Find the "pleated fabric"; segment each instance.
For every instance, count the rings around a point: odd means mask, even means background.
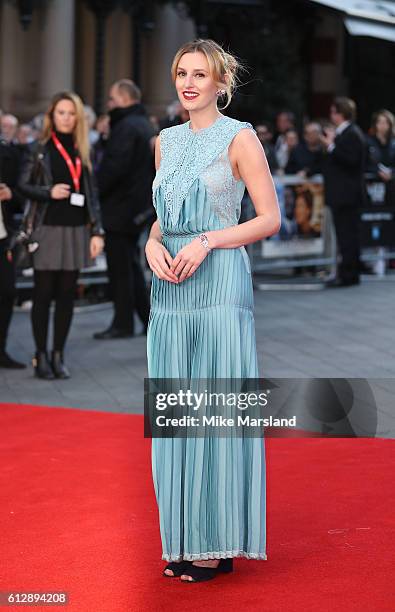
[[[266,532],[265,451],[263,438],[209,437],[205,438],[152,438],[152,473],[159,514],[160,531],[163,551],[162,558],[166,560],[190,560],[223,558],[240,556],[255,559],[266,559]],[[215,249],[210,252],[193,276],[178,285],[161,280],[154,275],[151,288],[151,307],[147,338],[148,373],[150,378],[259,378],[253,311],[253,292],[249,259],[243,247],[234,249]],[[224,219],[221,210],[221,190],[213,195],[212,185],[216,172],[216,161],[210,164],[209,183],[206,172],[193,183],[184,201],[176,224],[169,213],[161,186],[156,189],[154,201],[163,236],[163,243],[172,256],[201,232],[224,228]],[[223,197],[229,199],[229,183],[233,190],[232,201],[239,208],[245,185],[233,178],[228,157],[228,186],[223,185]],[[218,158],[222,183],[224,155]],[[225,138],[223,147],[226,152],[230,142]]]
[[[33,264],[35,269],[40,270],[80,270],[93,264],[93,261],[90,256],[90,232],[88,226],[59,226],[41,225],[33,234],[33,239],[38,241],[39,247],[33,256]]]

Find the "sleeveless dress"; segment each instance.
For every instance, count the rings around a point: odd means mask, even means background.
[[[152,438],[152,473],[159,514],[163,560],[205,560],[240,556],[253,559],[266,559],[265,449],[263,438],[208,437],[204,438]],[[177,285],[153,276],[151,290],[151,307],[147,339],[148,372],[150,378],[259,378],[253,312],[253,292],[249,257],[242,247],[231,249],[213,249],[191,277]],[[221,115],[212,125],[195,132],[190,128],[190,122],[162,130],[160,134],[161,162],[153,184],[153,199],[163,238],[162,242],[172,256],[202,232],[221,229],[238,224],[245,185],[234,178],[228,155],[228,148],[236,134],[243,128],[253,129],[251,125]]]

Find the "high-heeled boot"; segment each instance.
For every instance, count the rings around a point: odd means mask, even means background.
[[[42,379],[47,380],[54,380],[54,374],[48,359],[47,353],[43,351],[39,351],[35,353],[35,357],[33,358],[32,362],[34,369],[35,376]]]
[[[68,379],[71,377],[70,373],[63,360],[63,356],[62,352],[58,351],[52,351],[52,357],[51,361],[52,369],[56,379]]]

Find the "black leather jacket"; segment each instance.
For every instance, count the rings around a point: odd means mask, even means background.
[[[0,183],[4,183],[11,189],[12,195],[12,199],[0,203],[0,205],[7,236],[2,242],[2,246],[7,248],[12,242],[13,237],[18,228],[18,224],[15,215],[23,212],[24,204],[24,199],[17,187],[20,164],[20,154],[19,149],[15,146],[2,141],[0,136]]]
[[[51,198],[50,192],[54,184],[53,182],[50,159],[49,150],[45,144],[37,143],[33,143],[29,148],[24,159],[18,183],[18,187],[21,193],[28,199],[38,203],[35,221],[35,228],[38,228],[43,223],[46,211]],[[101,224],[100,209],[92,174],[88,168],[84,165],[82,174],[90,227],[92,236],[96,235],[100,236],[105,234]],[[40,179],[36,181],[31,177],[36,170],[38,161],[41,165],[39,174]]]
[[[392,169],[393,173],[395,172],[395,138],[391,138],[386,147],[383,147],[378,139],[374,136],[367,136],[368,153],[369,151],[367,162],[367,171],[378,175],[378,164],[382,163]],[[385,152],[385,159],[382,157]]]

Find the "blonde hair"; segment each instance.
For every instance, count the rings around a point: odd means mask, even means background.
[[[141,102],[142,95],[139,87],[130,79],[121,79],[113,83],[113,86],[117,87],[122,93],[128,95],[129,99],[137,102],[137,103]]]
[[[51,101],[50,105],[44,116],[42,135],[40,139],[41,143],[45,143],[51,138],[51,134],[55,127],[53,116],[55,108],[60,101],[67,100],[73,102],[76,110],[76,124],[73,133],[74,142],[84,165],[91,169],[91,164],[89,152],[88,126],[86,119],[84,106],[80,97],[75,93],[67,91],[56,93]]]
[[[196,39],[185,44],[179,48],[174,58],[171,69],[171,75],[174,82],[177,76],[177,70],[180,60],[184,54],[189,53],[200,52],[204,54],[207,60],[209,67],[211,76],[220,89],[225,90],[226,102],[222,109],[227,108],[231,101],[233,93],[237,86],[239,81],[237,74],[240,68],[243,68],[239,61],[232,55],[224,50],[219,44],[210,39]]]

